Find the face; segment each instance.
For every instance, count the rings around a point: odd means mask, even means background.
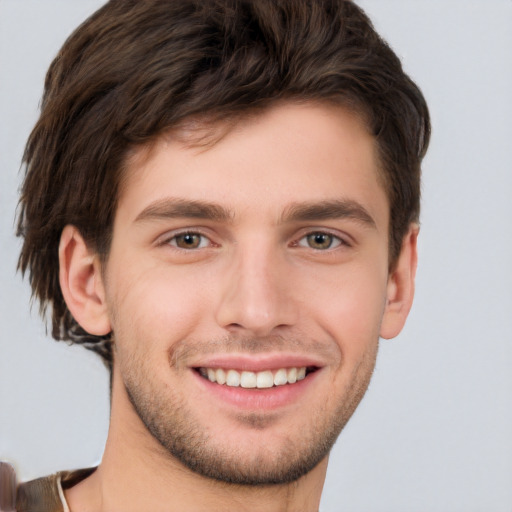
[[[176,459],[197,473],[224,481],[245,484],[282,483],[297,479],[323,461],[365,392],[373,369],[388,289],[388,239],[389,205],[378,175],[374,141],[357,118],[338,107],[286,104],[239,123],[211,147],[196,147],[168,135],[147,156],[131,159],[115,218],[112,247],[104,273],[108,313],[115,340],[113,415],[121,408],[130,408],[144,435],[166,456]]]

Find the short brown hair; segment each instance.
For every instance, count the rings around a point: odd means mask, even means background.
[[[390,263],[395,261],[410,223],[418,220],[420,197],[420,165],[428,145],[430,130],[428,109],[420,90],[403,71],[399,59],[374,30],[368,17],[350,0],[112,0],[96,12],[69,37],[48,70],[40,117],[28,140],[24,156],[26,174],[21,193],[17,234],[25,238],[18,265],[24,275],[27,271],[34,296],[39,299],[43,315],[51,306],[53,338],[82,344],[100,354],[110,367],[112,363],[111,348],[105,337],[90,336],[76,323],[66,306],[59,284],[58,246],[62,230],[66,224],[76,225],[86,240],[100,255],[108,255],[119,186],[128,150],[147,144],[188,118],[205,115],[217,121],[264,108],[280,100],[340,102],[362,115],[376,141],[390,206]]]

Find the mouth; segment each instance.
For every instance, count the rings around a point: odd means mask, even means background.
[[[223,368],[201,367],[196,369],[200,376],[209,381],[223,386],[244,388],[245,389],[267,389],[276,387],[293,385],[303,380],[310,374],[315,372],[319,368],[312,366],[302,366],[298,367],[286,367],[275,369],[270,369],[259,371],[252,371]]]

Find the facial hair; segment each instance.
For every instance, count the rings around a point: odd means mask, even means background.
[[[254,447],[251,453],[242,453],[237,446],[218,442],[194,413],[193,409],[183,396],[169,388],[163,390],[154,377],[150,367],[144,362],[144,358],[134,357],[124,362],[120,370],[127,395],[136,413],[147,430],[163,449],[164,453],[199,475],[225,483],[249,486],[274,485],[286,484],[297,480],[311,471],[328,455],[341,431],[350,418],[366,391],[375,365],[378,341],[372,350],[367,352],[353,375],[349,385],[332,411],[325,410],[320,414],[315,414],[307,428],[297,429],[279,440],[278,448],[273,451],[264,443]],[[276,351],[276,339],[260,340],[239,340],[227,343],[223,341],[195,344],[185,342],[178,344],[169,356],[172,366],[177,369],[186,367],[186,362],[196,354],[218,350],[224,352],[243,350],[247,352],[264,352],[269,345]],[[244,428],[264,430],[280,419],[272,414],[252,413],[239,413],[237,419]],[[281,343],[289,350],[292,342],[286,341]],[[303,411],[305,415],[310,415],[310,411]]]

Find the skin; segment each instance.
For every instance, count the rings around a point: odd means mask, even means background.
[[[79,323],[92,334],[114,332],[115,348],[111,421],[104,457],[98,469],[88,478],[65,493],[72,511],[205,510],[313,511],[318,508],[330,448],[364,394],[374,367],[379,337],[390,338],[399,334],[409,311],[414,291],[417,226],[411,226],[394,271],[388,272],[389,204],[379,176],[374,141],[358,118],[341,108],[291,103],[278,105],[258,116],[240,121],[213,145],[199,148],[172,134],[161,139],[150,152],[140,150],[130,160],[115,219],[111,251],[104,269],[73,226],[65,228],[60,245],[61,284],[68,307]],[[316,370],[299,383],[262,391],[214,385],[198,374],[200,366],[259,370],[304,365]]]

